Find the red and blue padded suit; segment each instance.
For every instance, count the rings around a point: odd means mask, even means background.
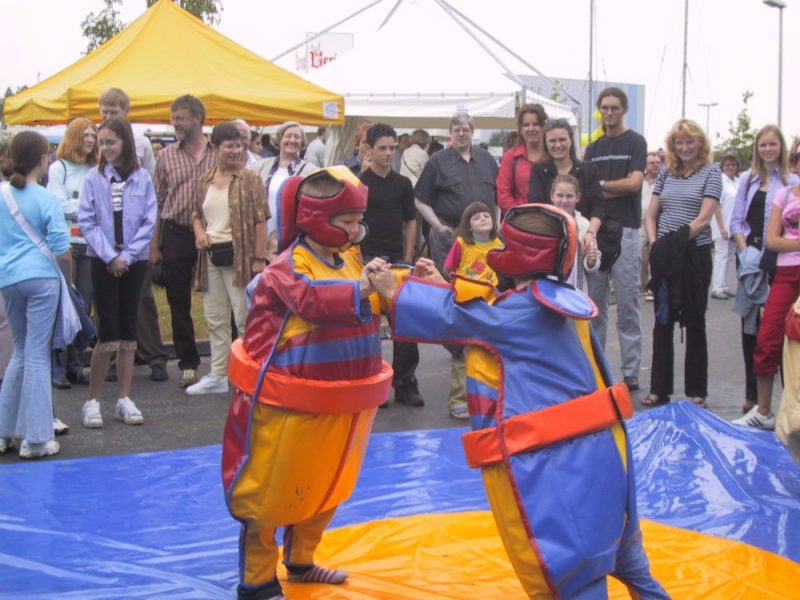
[[[398,340],[466,345],[467,394],[472,430],[467,436],[490,433],[503,449],[495,464],[480,464],[485,487],[504,545],[523,587],[531,598],[597,599],[607,597],[606,575],[612,575],[624,582],[633,597],[670,598],[658,582],[651,576],[636,513],[635,484],[630,450],[621,418],[597,431],[557,441],[529,451],[507,452],[505,434],[513,421],[527,418],[549,408],[558,410],[578,397],[594,397],[611,389],[609,369],[587,322],[597,311],[588,297],[570,287],[545,279],[535,280],[522,289],[464,301],[453,286],[408,277],[399,286],[392,305],[393,331]]]

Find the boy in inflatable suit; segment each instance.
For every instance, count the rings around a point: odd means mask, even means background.
[[[398,285],[391,271],[379,271],[369,275],[381,295],[392,301],[393,336],[398,340],[466,345],[467,398],[472,430],[463,437],[467,460],[471,467],[480,467],[492,511],[508,556],[529,598],[607,599],[607,574],[622,580],[634,598],[670,598],[650,573],[637,518],[633,465],[623,420],[633,413],[628,391],[624,384],[611,384],[610,371],[588,323],[598,311],[587,295],[563,283],[572,268],[577,244],[575,222],[562,210],[550,205],[523,205],[510,210],[500,229],[506,247],[488,252],[487,262],[494,271],[513,280],[515,288],[497,296],[492,285],[455,278],[453,286],[445,283],[431,262],[422,258],[415,267],[416,277],[407,277]]]
[[[303,177],[290,177],[281,189],[278,211],[280,256],[260,275],[243,339],[233,344],[228,370],[234,389],[224,434],[222,474],[226,501],[231,514],[242,523],[240,538],[240,583],[237,590],[239,599],[284,599],[277,575],[278,551],[274,530],[284,526],[283,554],[289,582],[341,584],[347,578],[346,572],[319,567],[312,556],[338,505],[350,496],[358,476],[376,410],[387,398],[392,376],[391,368],[381,360],[379,325],[368,296],[374,291],[367,274],[386,265],[380,258],[363,268],[359,254],[349,249],[365,236],[361,219],[367,204],[367,188],[345,167],[330,167]]]

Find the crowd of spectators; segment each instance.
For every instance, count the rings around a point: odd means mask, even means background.
[[[779,364],[784,318],[800,292],[800,250],[797,231],[799,141],[788,147],[779,128],[765,125],[756,136],[751,167],[741,173],[738,157],[726,155],[715,165],[709,141],[699,125],[681,118],[667,134],[664,150],[648,152],[644,138],[626,126],[627,98],[622,90],[607,87],[596,100],[604,134],[579,156],[572,126],[564,119],[549,119],[544,106],[529,103],[520,107],[512,143],[499,162],[474,142],[475,124],[467,113],[456,113],[449,122],[450,143],[445,147],[422,129],[400,135],[388,124],[363,122],[357,126],[353,150],[341,161],[369,188],[368,235],[362,245],[363,255],[405,264],[424,254],[444,273],[446,257],[472,233],[464,212],[479,203],[495,224],[512,207],[531,202],[561,205],[580,225],[580,256],[592,261],[571,283],[586,290],[600,310],[593,327],[599,346],[605,346],[609,303],[616,302],[622,378],[632,392],[640,388],[642,335],[640,301],[653,301],[654,316],[652,373],[645,407],[667,403],[673,393],[673,325],[686,329],[685,395],[705,408],[709,391],[705,315],[709,299],[735,299],[734,309],[741,319],[745,389],[742,424],[770,429],[776,424],[771,408],[772,383]],[[89,385],[81,420],[85,427],[103,427],[100,398],[105,380],[118,381],[114,416],[132,426],[145,420],[131,398],[134,358],[149,364],[153,381],[168,380],[167,358],[151,288],[151,273],[156,269],[166,290],[180,385],[190,394],[227,393],[226,367],[230,340],[243,333],[247,312],[245,287],[263,269],[276,242],[276,200],[283,181],[329,164],[333,154],[326,127],[320,127],[309,145],[303,125],[292,121],[281,124],[273,135],[261,134],[241,119],[214,126],[209,137],[204,133],[205,107],[192,95],[179,96],[171,106],[175,142],[135,135],[126,119],[131,103],[124,91],[112,87],[98,97],[100,128],[86,117],[72,119],[52,159],[35,134],[0,135],[0,169],[17,179],[12,191],[19,201],[38,206],[29,216],[100,326],[88,373],[79,353],[68,347],[44,359],[24,345],[32,330],[19,306],[36,307],[43,290],[22,290],[31,273],[45,277],[41,289],[52,287],[58,272],[33,251],[21,259],[0,243],[4,304],[0,302],[0,378],[3,382],[0,410],[0,444],[23,432],[28,455],[53,454],[52,435],[44,435],[41,422],[53,419],[50,386],[27,381],[49,365],[51,386]],[[394,342],[395,400],[414,407],[424,405],[414,373],[420,357],[415,344]],[[466,418],[468,394],[461,347],[447,347],[453,357],[447,410],[455,418]],[[201,290],[211,349],[211,371],[203,376],[191,308],[193,289]],[[0,234],[16,235],[7,208],[0,203]],[[16,278],[15,266],[29,260],[37,267]],[[35,394],[35,409],[20,408]],[[735,265],[737,290],[728,285]],[[46,178],[47,191],[35,185]]]

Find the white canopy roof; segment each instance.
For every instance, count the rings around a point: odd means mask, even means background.
[[[390,8],[385,2],[370,11],[371,24],[360,29],[367,15],[358,18],[359,28],[354,37],[354,47],[322,67],[311,70],[304,76],[316,84],[345,96],[345,114],[387,122],[397,127],[447,128],[448,119],[456,112],[466,111],[475,119],[477,128],[513,128],[516,108],[522,102],[539,102],[545,105],[549,116],[569,119],[575,125],[575,117],[568,107],[525,90],[522,83],[514,73],[527,71],[513,56],[497,49],[497,60],[492,55],[497,47],[487,40],[488,51],[433,0],[402,1],[382,28],[377,28],[387,13],[379,7]],[[487,39],[470,27],[476,38]],[[498,61],[507,65],[507,71]]]

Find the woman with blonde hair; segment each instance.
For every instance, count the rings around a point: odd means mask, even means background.
[[[72,282],[82,297],[87,310],[91,307],[92,293],[91,262],[86,253],[87,246],[78,226],[78,210],[84,181],[91,168],[99,162],[99,152],[97,142],[97,131],[93,122],[85,117],[76,117],[68,124],[63,138],[58,147],[55,161],[49,166],[47,189],[60,200],[70,233],[70,243],[72,255]],[[71,383],[88,384],[88,379],[77,353],[72,347],[68,347],[65,361],[61,351],[55,351],[52,363],[52,384],[59,389],[69,388]]]
[[[693,121],[681,118],[667,135],[667,168],[658,175],[646,216],[645,224],[650,250],[651,277],[654,282],[654,309],[653,350],[650,394],[641,402],[646,406],[654,406],[668,402],[673,390],[674,353],[673,344],[673,326],[677,320],[686,330],[685,374],[685,395],[698,406],[706,407],[708,372],[708,358],[705,319],[712,268],[712,242],[709,225],[721,197],[721,172],[719,166],[711,162],[710,144],[701,127]],[[676,274],[675,261],[680,261],[681,266]]]
[[[787,164],[787,152],[785,140],[777,125],[766,125],[757,132],[753,148],[752,168],[741,175],[738,191],[731,218],[730,234],[736,246],[738,264],[748,255],[758,255],[764,251],[769,217],[774,198],[778,191],[788,185],[796,185],[800,180],[797,175],[790,173]],[[742,347],[745,370],[745,401],[742,408],[744,413],[749,413],[758,403],[757,381],[754,371],[753,358],[761,320],[760,303],[749,302],[741,284],[738,291],[735,308],[742,303],[737,313],[742,315]]]
[[[278,155],[257,161],[253,166],[252,170],[258,174],[264,182],[268,199],[269,215],[275,215],[277,195],[282,183],[291,176],[303,176],[308,174],[317,167],[303,160],[300,155],[306,144],[306,138],[301,125],[293,121],[289,121],[278,126],[275,137],[278,147]],[[275,220],[268,220],[267,229],[268,234],[276,230]]]

